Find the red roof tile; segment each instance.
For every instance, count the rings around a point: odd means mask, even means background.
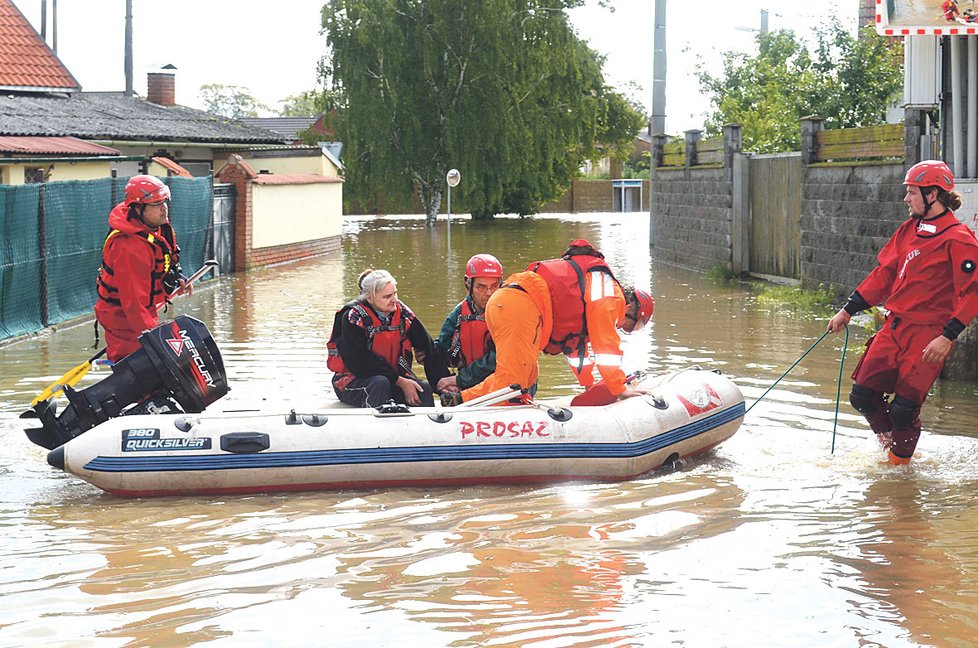
[[[40,90],[66,92],[80,91],[80,85],[49,47],[45,44],[26,18],[13,4],[12,0],[0,0],[0,89],[9,90]]]
[[[259,173],[253,180],[254,183],[260,185],[290,185],[309,184],[332,183],[340,183],[345,181],[341,176],[324,176],[313,174],[300,174],[296,173],[284,174],[267,174]]]
[[[0,153],[8,153],[36,155],[40,154],[53,155],[76,155],[117,156],[122,154],[118,150],[72,137],[12,136],[0,136]],[[4,158],[0,157],[0,162]]]
[[[171,159],[163,157],[157,157],[155,156],[150,159],[165,168],[174,175],[181,177],[192,178],[192,174],[179,164]]]

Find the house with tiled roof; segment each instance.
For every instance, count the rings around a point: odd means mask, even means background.
[[[92,176],[90,171],[80,172],[80,157],[86,162],[109,162],[110,170],[121,176],[149,171],[153,157],[170,159],[197,176],[211,175],[216,162],[222,165],[229,154],[256,147],[285,145],[289,141],[275,131],[242,123],[202,111],[178,105],[175,100],[175,70],[171,65],[148,75],[148,89],[146,98],[119,92],[84,92],[77,81],[11,0],[0,1],[0,136],[19,139],[14,147],[0,149],[0,184],[18,184],[31,176],[29,169],[31,158],[40,157],[40,149],[34,153],[30,147],[46,138],[72,138],[96,145],[71,155],[64,151],[60,153],[75,160],[71,165],[58,165],[50,153],[42,156],[48,179],[85,179]]]
[[[343,181],[339,159],[321,146],[292,146],[294,138],[269,129],[176,104],[176,70],[170,65],[148,74],[146,98],[122,92],[86,92],[11,0],[0,0],[0,185],[131,176],[140,173],[220,178],[228,186],[215,188],[214,195],[226,192],[234,207],[234,269],[242,270],[257,264],[275,263],[338,250],[341,227]]]

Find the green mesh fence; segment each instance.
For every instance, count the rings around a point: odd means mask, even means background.
[[[207,250],[207,242],[211,235],[210,228],[212,209],[212,184],[209,179],[172,177],[167,179],[167,183],[170,187],[172,196],[170,215],[170,221],[177,235],[177,242],[181,249],[180,264],[186,275],[190,275],[202,266]]]
[[[0,339],[39,330],[43,327],[93,312],[96,297],[95,280],[101,257],[101,247],[108,230],[108,212],[121,199],[127,178],[107,178],[89,181],[70,181],[18,186],[0,186]],[[170,215],[181,250],[181,265],[189,275],[200,266],[205,258],[212,210],[212,186],[210,178],[167,178],[172,196]]]
[[[46,249],[47,324],[60,322],[92,311],[96,297],[95,278],[100,264],[102,243],[108,230],[107,216],[113,205],[111,191],[113,179],[106,178],[92,181],[74,181],[54,182],[43,185],[44,227],[44,238]]]
[[[42,302],[39,281],[41,274],[41,251],[38,241],[38,218],[39,192],[37,184],[19,187],[0,186],[0,339],[40,329],[43,325]]]

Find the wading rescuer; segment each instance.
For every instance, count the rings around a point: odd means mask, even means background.
[[[140,349],[138,338],[141,333],[158,325],[158,306],[179,287],[191,294],[193,286],[188,285],[179,265],[179,249],[174,231],[169,222],[170,190],[159,178],[139,174],[129,180],[124,191],[124,200],[111,210],[108,221],[110,230],[103,245],[102,261],[97,280],[96,322],[104,328],[108,360],[115,362]]]
[[[462,400],[467,401],[513,384],[529,389],[538,379],[538,354],[566,355],[571,369],[582,386],[589,387],[594,384],[593,367],[595,363],[611,397],[627,397],[642,393],[626,387],[618,329],[629,333],[643,328],[652,316],[653,300],[649,293],[631,288],[622,289],[601,254],[585,240],[574,240],[561,258],[531,263],[526,271],[509,276],[488,302],[485,321],[496,348],[496,371],[483,382],[461,392]],[[595,356],[592,364],[588,345]]]
[[[490,298],[501,285],[503,278],[503,266],[495,256],[488,254],[477,254],[468,259],[463,280],[468,294],[448,315],[435,342],[449,366],[458,369],[457,375],[447,376],[438,381],[436,388],[438,392],[456,392],[472,387],[481,382],[494,372],[496,362],[495,351],[485,319],[485,309]]]
[[[978,283],[975,272],[978,261],[978,242],[971,230],[957,219],[953,211],[961,206],[961,195],[954,191],[954,177],[945,162],[930,160],[915,165],[908,170],[904,183],[910,218],[899,227],[878,254],[879,265],[859,284],[842,309],[828,322],[827,330],[837,333],[847,325],[852,315],[884,302],[888,313],[884,327],[866,342],[867,347],[852,376],[853,384],[850,400],[853,407],[865,416],[893,464],[907,464],[914,453],[921,430],[919,414],[930,388],[939,375],[957,337],[978,312]]]

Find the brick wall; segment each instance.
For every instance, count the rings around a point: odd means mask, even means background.
[[[259,248],[252,250],[249,263],[251,267],[272,265],[324,254],[339,252],[341,248],[341,236],[333,236],[323,239]]]
[[[572,209],[574,213],[607,212],[612,210],[612,189],[610,180],[599,180],[593,181],[573,180],[573,202]]]
[[[540,213],[582,213],[609,212],[613,211],[613,192],[611,180],[592,180],[581,178],[572,181],[572,186],[556,201],[540,206]],[[650,184],[648,180],[643,180],[642,197],[642,211],[647,212],[649,208],[650,194]]]
[[[812,287],[824,284],[846,293],[854,288],[877,263],[876,255],[895,230],[907,217],[907,210],[903,202],[904,189],[902,185],[904,169],[902,164],[863,166],[803,167],[802,176],[801,233],[801,270],[803,286]]]
[[[706,270],[721,266],[729,268],[731,263],[732,203],[733,186],[728,168],[690,169],[674,169],[658,168],[655,173],[651,195],[652,231],[652,247],[655,258],[672,264]]]
[[[250,188],[249,176],[244,167],[237,164],[230,164],[221,170],[219,180],[225,183],[232,183],[235,187],[235,232],[234,249],[235,263],[234,272],[240,272],[247,271],[250,266],[250,258],[252,246],[253,213],[252,204],[252,196]]]

